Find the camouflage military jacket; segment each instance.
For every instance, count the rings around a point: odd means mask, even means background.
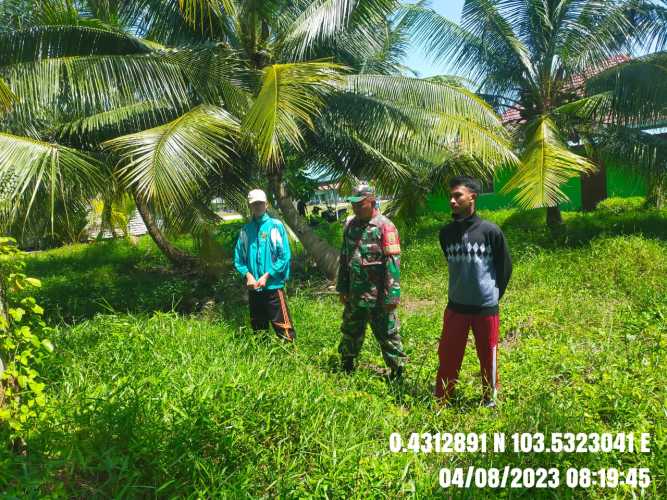
[[[348,295],[350,304],[361,307],[373,307],[380,302],[386,304],[398,304],[400,300],[400,239],[395,226],[389,219],[375,210],[370,222],[362,222],[353,217],[346,223],[341,250],[337,283],[337,292]]]

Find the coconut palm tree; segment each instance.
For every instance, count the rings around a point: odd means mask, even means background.
[[[475,83],[477,91],[500,111],[514,110],[519,116],[512,127],[521,164],[507,185],[505,190],[515,192],[517,202],[524,207],[547,207],[547,224],[554,225],[562,221],[558,204],[568,199],[560,187],[569,179],[591,173],[596,169],[591,160],[574,151],[570,144],[581,141],[576,130],[568,129],[569,122],[557,110],[563,105],[581,98],[580,80],[607,67],[612,59],[630,51],[636,42],[660,42],[661,32],[655,29],[655,18],[664,18],[665,6],[656,2],[635,0],[465,0],[461,21],[458,25],[422,6],[410,6],[405,11],[406,21],[418,41],[436,61],[455,63],[460,72]]]
[[[10,198],[23,201],[15,207],[29,208],[37,195],[55,199],[70,194],[60,186],[79,185],[76,195],[90,196],[105,186],[102,164],[114,164],[113,174],[133,196],[154,240],[173,262],[184,262],[188,257],[168,244],[153,215],[182,220],[205,219],[206,198],[216,194],[235,199],[255,179],[267,180],[284,217],[326,274],[335,274],[336,252],[318,238],[297,214],[282,178],[289,158],[302,167],[323,169],[340,177],[372,177],[388,191],[410,177],[412,163],[439,166],[453,151],[474,159],[486,168],[515,160],[494,110],[472,92],[447,82],[431,82],[403,75],[400,60],[405,47],[407,25],[392,18],[399,4],[392,0],[207,0],[45,1],[6,0],[4,16],[15,23],[0,33],[0,72],[5,106],[15,101],[0,130],[0,177],[13,178]],[[8,9],[11,4],[29,4],[29,9]]]

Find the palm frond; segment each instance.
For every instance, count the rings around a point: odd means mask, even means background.
[[[556,45],[556,51],[561,57],[560,62],[570,77],[604,66],[613,57],[629,52],[637,34],[636,29],[630,21],[631,12],[637,7],[637,2],[633,0],[602,0],[598,1],[575,2],[570,6],[577,14],[576,18],[567,23],[558,34]]]
[[[494,2],[499,12],[507,21],[517,36],[533,54],[547,52],[553,33],[557,31],[565,20],[567,11],[566,6],[571,5],[573,1],[565,2],[561,1],[551,2],[516,0],[505,0],[498,2]]]
[[[27,9],[24,0],[3,0],[0,4],[0,31],[5,30],[21,28],[29,24],[31,15],[30,9]]]
[[[331,39],[352,27],[364,36],[366,43],[376,45],[376,34],[374,30],[390,15],[397,5],[396,0],[315,0],[310,2],[284,32],[288,34],[285,40],[286,45],[294,47],[296,59],[301,58],[314,45]]]
[[[58,126],[58,136],[64,139],[74,140],[80,143],[85,143],[91,147],[111,138],[126,134],[133,131],[138,131],[154,127],[176,118],[178,110],[169,105],[166,101],[148,101],[139,102],[74,119]]]
[[[373,61],[384,49],[387,35],[384,24],[379,23],[372,31],[374,35],[372,40],[368,40],[368,30],[362,27],[353,25],[329,39],[313,42],[305,53],[301,54],[293,44],[286,43],[282,44],[276,43],[276,60],[282,62],[305,62],[317,60],[332,60],[347,67],[356,72],[373,72],[368,69],[368,63]]]
[[[404,75],[417,76],[417,73],[402,63],[407,59],[410,48],[410,40],[406,28],[402,22],[397,23],[397,26],[392,26],[391,22],[387,21],[382,32],[382,36],[378,37],[382,43],[380,49],[375,51],[371,56],[364,59],[361,67],[360,72],[364,74]]]
[[[215,24],[224,16],[235,16],[237,9],[234,0],[178,0],[178,4],[184,19],[196,29],[202,32],[208,31],[213,33]]]
[[[17,98],[13,93],[8,85],[0,78],[0,112],[4,111],[8,111]]]
[[[313,128],[313,119],[321,110],[324,96],[334,91],[336,82],[340,79],[341,66],[331,63],[319,62],[272,65],[264,70],[262,87],[255,101],[243,120],[243,128],[254,138],[261,162],[266,166],[281,161],[283,144],[286,143],[296,149],[301,149],[302,137],[301,126]]]
[[[221,44],[217,43],[179,50],[173,54],[173,61],[180,65],[186,77],[196,90],[197,94],[206,102],[218,105],[222,105],[233,114],[240,117],[246,113],[252,101],[252,90],[257,87],[260,75],[249,67],[239,52]]]
[[[500,166],[518,163],[511,150],[510,143],[495,114],[483,103],[471,104],[473,112],[460,111],[453,103],[454,99],[447,95],[451,88],[442,88],[440,83],[407,79],[407,83],[398,78],[365,75],[361,77],[350,77],[350,81],[366,78],[367,82],[349,81],[347,91],[328,97],[326,107],[314,133],[308,136],[308,155],[313,163],[322,166],[328,174],[338,178],[354,175],[359,177],[376,179],[388,194],[416,177],[415,165],[423,165],[422,171],[437,172],[444,163],[452,173],[455,165],[470,167],[470,174],[479,171],[480,164],[489,172]]]
[[[201,43],[203,34],[195,29],[183,16],[178,2],[174,0],[134,0],[132,1],[119,2],[118,9],[118,14],[121,24],[129,28],[140,37],[166,45],[179,46]]]
[[[35,62],[13,64],[0,69],[13,91],[20,99],[13,112],[19,119],[28,122],[44,116],[52,116],[61,109],[68,108],[76,115],[92,114],[123,106],[137,99],[150,100],[165,100],[172,106],[178,109],[191,106],[192,96],[181,67],[166,54],[157,53],[142,55],[91,56],[51,58]]]
[[[501,93],[515,91],[528,75],[522,61],[517,57],[517,53],[500,44],[489,43],[486,39],[460,26],[429,8],[408,5],[401,8],[400,15],[404,16],[406,26],[414,43],[423,48],[427,55],[437,64],[455,64],[458,73],[481,85],[490,93]],[[503,75],[493,80],[489,80],[489,75]]]
[[[0,198],[0,232],[10,235],[18,240],[21,246],[32,248],[42,248],[54,245],[59,245],[79,242],[85,240],[85,228],[87,224],[89,206],[87,198],[77,191],[70,192],[66,190],[67,200],[56,199],[55,203],[51,204],[48,193],[42,191],[38,192],[31,206],[29,213],[21,212],[24,205],[13,202],[5,203]]]
[[[117,26],[112,26],[108,21],[112,20],[111,12],[111,8],[103,9],[99,0],[90,0],[83,2],[76,3],[65,0],[42,0],[33,3],[30,15],[30,24],[33,26],[72,26],[85,27],[110,31],[120,31]],[[93,14],[103,14],[103,19]]]
[[[20,30],[0,32],[0,67],[13,64],[37,61],[49,58],[67,57],[93,55],[111,55],[144,54],[151,52],[151,48],[141,39],[116,31],[80,26],[37,26]]]
[[[586,86],[588,94],[606,93],[610,92],[612,96],[609,113],[606,119],[618,124],[648,126],[667,121],[667,52],[661,52],[636,59],[609,69],[588,80]]]
[[[187,233],[197,237],[201,237],[208,232],[214,231],[221,221],[221,217],[210,208],[210,201],[214,198],[221,198],[228,207],[247,208],[247,193],[250,188],[246,179],[236,171],[227,170],[221,174],[209,176],[207,189],[201,192],[186,205],[174,204],[160,208],[157,214],[164,222],[164,228],[168,233],[177,234]]]
[[[108,141],[103,145],[121,157],[120,179],[129,187],[136,191],[143,197],[159,206],[167,206],[174,203],[187,203],[197,191],[206,187],[209,174],[229,166],[233,155],[234,142],[238,133],[238,124],[234,118],[221,108],[206,105],[202,105],[163,126],[120,137]]]
[[[467,116],[474,116],[477,122],[490,126],[500,126],[500,119],[493,109],[474,93],[462,86],[456,81],[426,79],[389,75],[353,75],[346,78],[347,89],[361,95],[371,95],[383,100],[400,102],[434,111],[447,111],[453,114],[458,113]]]
[[[51,209],[51,223],[53,224],[54,208],[57,201],[68,203],[72,196],[80,197],[93,195],[102,186],[103,180],[100,163],[92,157],[77,150],[24,137],[0,133],[0,179],[5,187],[3,197],[15,204],[10,212],[13,219],[18,213],[27,218],[37,195],[48,196]]]
[[[104,229],[111,230],[112,234],[115,234],[116,229],[120,229],[125,237],[127,234],[127,226],[136,208],[134,201],[128,194],[124,193],[117,201],[107,197],[99,196],[91,200],[88,218],[90,225],[100,231]]]
[[[409,178],[411,173],[406,164],[403,164],[383,153],[380,149],[369,142],[365,141],[363,137],[353,132],[349,136],[359,147],[362,153],[371,160],[365,172],[369,177],[378,179],[381,184],[392,186],[405,182]],[[377,172],[378,168],[382,173]]]
[[[656,1],[645,1],[641,2],[641,6],[633,13],[634,21],[639,33],[638,40],[646,52],[654,52],[667,50],[667,1],[662,0]]]
[[[612,111],[613,94],[610,90],[576,100],[557,107],[553,112],[555,117],[562,117],[569,119],[582,120],[589,123],[596,122],[604,122],[608,120]]]
[[[515,198],[519,205],[525,208],[533,208],[549,206],[554,206],[568,199],[560,187],[566,181],[583,173],[589,173],[595,170],[595,165],[585,158],[570,151],[562,139],[554,122],[547,116],[542,115],[526,126],[525,134],[527,138],[521,157],[521,164],[515,173],[502,190],[506,193],[516,191]]]
[[[414,131],[418,142],[412,154],[418,153],[419,148],[423,151],[420,156],[454,150],[475,156],[494,165],[516,162],[507,136],[496,113],[482,99],[458,84],[444,80],[433,81],[397,76],[362,75],[348,77],[348,89],[356,94],[369,96],[379,100],[387,107],[402,115]],[[406,135],[392,137],[388,139],[401,147],[406,145]],[[373,124],[367,124],[362,130],[374,130]],[[394,127],[388,127],[386,131],[392,131]]]
[[[384,151],[382,145],[372,144],[345,127],[337,128],[331,127],[323,134],[319,132],[308,140],[308,155],[309,165],[320,174],[335,179],[342,180],[355,178],[372,179],[379,185],[385,187],[407,182],[411,177],[409,164],[403,162],[401,158],[392,157],[392,151]]]
[[[511,55],[512,59],[518,62],[522,72],[527,80],[536,81],[537,73],[528,48],[514,31],[512,24],[504,18],[499,9],[500,2],[496,0],[469,0],[464,3],[461,21],[461,27],[482,41],[488,47],[492,47],[494,52],[503,52]]]
[[[306,140],[308,148],[306,153],[314,165],[320,164],[326,166],[327,173],[336,177],[353,174],[376,179],[385,184],[405,179],[407,166],[414,160],[409,153],[420,142],[414,138],[414,130],[405,114],[400,110],[368,97],[350,94],[336,94],[329,97],[322,115],[316,122],[316,129],[308,134]]]
[[[107,26],[111,26],[119,29],[123,26],[120,13],[122,2],[115,2],[108,0],[86,0],[84,4],[79,8],[80,14],[88,18],[95,19],[104,22]]]
[[[457,175],[466,175],[481,179],[486,179],[493,175],[493,169],[486,164],[474,158],[453,153],[445,157],[440,157],[440,162],[436,164],[432,163],[417,163],[412,166],[412,176],[403,182],[390,187],[382,192],[391,195],[392,199],[383,211],[400,218],[410,220],[416,217],[422,210],[426,208],[429,197],[434,194],[441,194],[446,191],[447,179]]]

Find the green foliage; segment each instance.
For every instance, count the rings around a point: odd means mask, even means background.
[[[609,198],[599,202],[596,208],[603,211],[618,214],[641,209],[645,205],[646,201],[644,197],[631,197],[627,198]]]
[[[188,281],[170,282],[160,270],[161,255],[143,239],[137,249],[122,241],[46,251],[29,259],[29,273],[43,278],[42,296],[65,307],[81,308],[66,297],[80,287],[79,301],[88,300],[85,321],[59,328],[53,339],[59,348],[43,370],[57,403],[49,420],[35,425],[29,441],[30,457],[0,455],[0,489],[12,496],[187,497],[432,497],[443,495],[436,482],[439,467],[493,466],[621,468],[650,467],[653,482],[643,495],[658,499],[666,494],[664,410],[667,352],[667,212],[652,210],[564,214],[565,228],[557,235],[543,226],[543,210],[507,210],[483,214],[504,229],[514,258],[515,272],[502,306],[499,363],[502,385],[500,406],[495,412],[479,407],[480,392],[477,360],[471,347],[466,353],[457,397],[449,407],[437,408],[430,396],[437,363],[437,344],[447,292],[447,273],[436,235],[449,218],[425,217],[400,227],[404,297],[400,312],[404,342],[410,359],[403,386],[388,385],[372,368],[384,364],[369,331],[357,373],[348,377],[336,371],[341,308],[336,299],[308,283],[315,275],[289,283],[289,303],[297,329],[297,344],[291,347],[250,331],[241,280],[232,276],[211,315],[152,312],[156,300],[166,309]],[[387,450],[390,433],[428,432],[650,432],[650,454],[393,454]],[[585,490],[515,490],[518,498],[586,497],[591,498],[629,498],[640,490],[592,488]],[[108,303],[123,300],[121,292],[137,302],[131,313],[105,313],[105,289],[112,290]],[[216,239],[228,247],[239,229],[237,223],[223,225]],[[340,225],[331,224],[319,234],[339,243]],[[498,491],[478,490],[479,498],[491,497]],[[62,288],[61,271],[71,288]]]
[[[24,291],[37,289],[41,286],[41,282],[20,272],[24,265],[22,253],[16,248],[14,239],[0,237],[0,292],[7,290],[7,304],[0,304],[0,313],[7,306],[8,321],[0,315],[0,357],[5,366],[0,378],[0,436],[8,434],[11,439],[24,436],[34,424],[32,420],[44,421],[47,402],[46,385],[40,372],[44,363],[54,348],[52,343],[46,336],[54,333],[42,319],[44,311],[31,296],[20,298]],[[5,300],[4,293],[0,293],[0,300]]]

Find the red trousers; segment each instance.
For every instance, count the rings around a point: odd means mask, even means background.
[[[450,396],[457,382],[466,347],[469,330],[472,326],[477,354],[481,369],[483,390],[485,399],[495,398],[499,380],[497,368],[497,348],[499,336],[499,315],[483,316],[459,313],[447,308],[444,314],[442,335],[440,340],[438,353],[439,357],[439,368],[437,374],[435,392],[436,397],[445,399]]]

